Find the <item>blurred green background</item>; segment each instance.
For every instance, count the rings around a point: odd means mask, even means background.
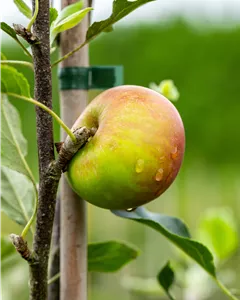
[[[240,177],[239,172],[240,154],[240,86],[239,82],[240,58],[240,26],[235,26],[227,29],[222,26],[196,26],[181,18],[175,18],[165,22],[150,24],[139,24],[131,25],[131,30],[126,26],[117,27],[112,33],[102,34],[97,40],[90,44],[90,60],[92,65],[124,65],[125,84],[148,86],[150,82],[158,83],[164,79],[173,79],[180,92],[180,99],[175,104],[182,117],[186,132],[186,151],[184,163],[177,179],[165,194],[147,206],[150,210],[180,217],[189,225],[193,237],[197,237],[197,230],[200,219],[209,208],[230,207],[239,229],[240,199]],[[89,279],[89,300],[123,299],[127,300],[146,299],[167,299],[157,287],[145,281],[149,293],[132,291],[144,287],[144,283],[135,281],[131,286],[129,276],[155,277],[162,266],[169,259],[187,266],[185,260],[174,247],[152,230],[126,220],[117,218],[107,211],[88,205],[89,241],[103,241],[111,239],[125,240],[138,246],[142,253],[139,258],[116,274],[90,274]],[[28,266],[16,255],[3,269],[3,296],[5,300],[18,298],[22,300],[27,299]],[[34,106],[15,99],[14,104],[20,112],[23,132],[28,141],[29,152],[27,158],[36,178],[38,177]],[[239,287],[240,275],[240,251],[239,249],[223,264],[219,266],[221,270],[228,272],[223,276],[231,287]],[[18,46],[11,42],[3,40],[2,51],[9,59],[27,60]],[[227,299],[218,290],[205,298],[191,298],[178,286],[175,290],[176,298],[185,300],[194,299]],[[20,229],[2,214],[2,234],[7,235],[13,232],[19,233]],[[57,75],[56,67],[53,73],[53,89],[54,111],[59,113],[59,101]],[[33,78],[31,71],[18,67],[27,77],[33,85]],[[181,281],[187,276],[180,266],[177,275]],[[55,139],[59,142],[59,127],[55,124]],[[216,233],[221,237],[221,230]]]

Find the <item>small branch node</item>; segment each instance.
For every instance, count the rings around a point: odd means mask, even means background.
[[[27,242],[20,236],[15,234],[11,234],[10,237],[12,243],[17,251],[21,256],[24,259],[30,264],[33,264],[37,262],[36,258],[32,251],[28,248]]]
[[[73,142],[69,136],[68,135],[65,141],[65,142],[55,144],[56,147],[60,147],[59,155],[55,163],[55,167],[59,169],[63,172],[66,172],[68,164],[72,158],[77,152],[81,147],[82,147],[93,137],[97,130],[96,128],[89,129],[85,127],[81,127],[73,130],[74,135],[76,138],[76,142]]]
[[[32,32],[28,31],[25,27],[20,24],[13,24],[13,27],[17,35],[18,35],[27,41],[30,45],[37,44],[39,43],[39,41],[38,39]]]

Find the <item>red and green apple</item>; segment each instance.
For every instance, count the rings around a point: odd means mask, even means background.
[[[185,144],[185,135],[182,120],[175,106],[166,98],[160,94],[150,89],[138,86],[125,85],[109,89],[100,94],[91,102],[73,125],[73,129],[85,126],[89,128],[97,128],[96,134],[83,148],[79,150],[70,162],[67,173],[68,180],[73,190],[88,202],[100,207],[108,209],[126,209],[138,207],[157,198],[171,185],[178,173],[183,159]]]

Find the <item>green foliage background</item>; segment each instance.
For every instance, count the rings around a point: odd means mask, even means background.
[[[154,24],[138,24],[134,26],[118,27],[112,33],[104,34],[90,45],[90,59],[92,65],[123,65],[125,72],[125,84],[133,84],[147,86],[152,81],[158,83],[164,79],[173,79],[180,92],[180,98],[176,105],[182,117],[186,131],[186,151],[185,160],[181,171],[175,183],[160,199],[150,204],[149,209],[181,217],[188,223],[193,234],[202,213],[209,207],[226,205],[231,207],[237,216],[240,212],[240,203],[239,198],[240,192],[239,159],[240,139],[239,131],[240,125],[240,86],[239,82],[240,50],[240,25],[230,29],[219,27],[194,26],[179,18],[164,23]],[[155,233],[128,221],[118,219],[111,215],[107,211],[89,206],[89,239],[96,241],[118,238],[128,240],[141,248],[144,252],[141,257],[126,269],[133,275],[155,276],[166,260],[176,255],[175,250],[169,251],[169,245]],[[37,168],[37,156],[34,107],[14,99],[14,104],[19,110],[21,115],[24,135],[29,140],[29,153],[27,157],[36,177],[38,173]],[[117,276],[101,275],[91,276],[91,290],[90,299],[111,299],[119,294],[119,299],[126,298],[126,293],[121,286]],[[28,59],[15,44],[2,43],[2,52],[10,59]],[[57,75],[57,69],[53,70],[53,82],[54,110],[59,114],[59,105]],[[13,231],[12,223],[4,217],[1,230],[6,234]],[[240,255],[239,251],[228,264],[238,270],[239,275]],[[33,83],[31,71],[18,67],[29,79]],[[59,142],[59,128],[55,123],[55,138]],[[219,294],[213,299],[223,299]],[[131,300],[142,298],[132,296]],[[106,220],[106,227],[102,221]],[[142,299],[148,299],[144,295]]]

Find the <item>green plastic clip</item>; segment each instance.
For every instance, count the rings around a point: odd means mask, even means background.
[[[60,85],[60,89],[63,90],[81,89],[85,90],[100,89],[107,89],[113,87],[118,86],[123,84],[123,66],[92,66],[90,67],[69,67],[61,68],[59,72]]]

